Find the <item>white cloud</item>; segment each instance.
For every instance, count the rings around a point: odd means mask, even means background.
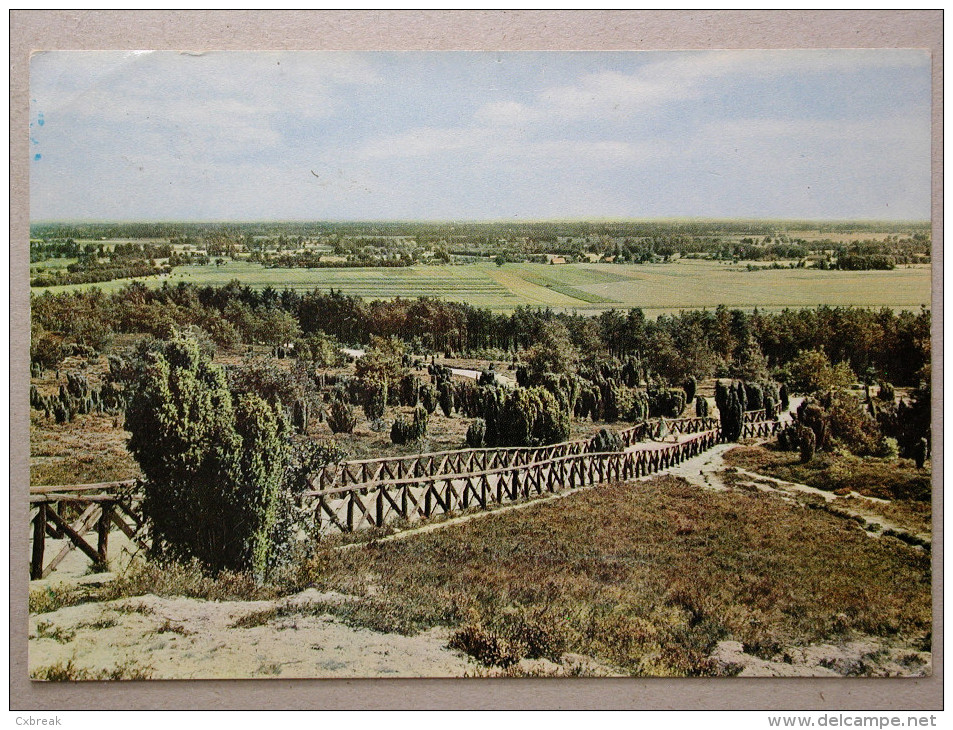
[[[724,90],[724,83],[713,83],[730,79],[736,81],[817,74],[848,74],[882,68],[929,68],[929,52],[914,50],[855,50],[780,50],[706,51],[657,54],[648,51],[643,55],[648,62],[633,72],[606,71],[587,74],[575,83],[541,89],[530,104],[502,101],[490,102],[477,112],[477,119],[493,123],[511,123],[514,119],[524,122],[559,119],[571,120],[589,117],[601,119],[623,118],[635,113],[647,111],[664,104],[695,99]]]

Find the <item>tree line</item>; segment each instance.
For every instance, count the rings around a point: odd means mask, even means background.
[[[756,379],[790,364],[801,352],[822,352],[830,363],[845,363],[859,380],[886,380],[898,385],[918,386],[930,361],[931,314],[925,307],[916,312],[826,306],[777,312],[747,312],[722,306],[712,310],[690,310],[649,320],[640,309],[606,311],[596,317],[521,306],[507,315],[461,303],[428,298],[368,301],[336,291],[256,289],[234,282],[218,287],[183,283],[151,289],[136,282],[110,295],[97,290],[32,296],[33,356],[49,367],[57,358],[60,348],[74,343],[102,350],[116,333],[150,334],[162,338],[183,327],[197,326],[220,347],[259,344],[292,349],[309,338],[329,336],[343,343],[359,346],[369,344],[373,336],[396,337],[420,353],[483,353],[501,361],[559,333],[578,352],[590,357],[637,357],[652,374],[679,383],[689,376]]]

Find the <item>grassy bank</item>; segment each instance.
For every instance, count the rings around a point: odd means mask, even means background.
[[[865,496],[893,500],[911,500],[929,503],[931,496],[931,472],[928,464],[924,469],[917,469],[915,463],[908,459],[884,459],[843,454],[819,453],[807,464],[801,464],[798,452],[782,451],[774,447],[749,446],[732,450],[724,456],[727,464],[755,471],[780,479],[804,484],[827,491],[845,493],[852,491]]]
[[[747,652],[767,658],[783,655],[785,647],[871,636],[905,639],[928,646],[931,625],[929,556],[893,540],[870,540],[854,523],[765,496],[701,491],[676,478],[663,477],[638,485],[611,485],[524,510],[489,517],[432,533],[344,552],[329,553],[311,564],[311,578],[320,586],[364,597],[334,610],[348,622],[381,630],[411,633],[439,624],[455,627],[454,644],[488,664],[507,666],[522,657],[554,657],[566,651],[585,654],[636,675],[664,676],[705,675],[720,671],[709,657],[718,640],[741,640]]]

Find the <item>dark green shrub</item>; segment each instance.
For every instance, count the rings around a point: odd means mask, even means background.
[[[709,404],[706,398],[700,395],[695,397],[695,403],[696,417],[701,418],[709,418]]]
[[[438,398],[440,406],[445,416],[449,418],[455,406],[455,401],[454,392],[452,384],[448,382],[444,382],[439,386]]]
[[[649,419],[650,405],[647,392],[639,389],[634,392],[632,404],[627,420],[633,423],[641,423]]]
[[[797,450],[798,444],[796,433],[796,427],[792,426],[787,426],[778,432],[777,442],[780,449],[786,451],[790,451]]]
[[[570,411],[548,391],[543,389],[534,389],[537,401],[537,418],[533,425],[532,440],[534,445],[541,445],[557,443],[568,440],[571,430]]]
[[[604,419],[609,422],[614,422],[630,416],[635,401],[634,390],[624,385],[613,381],[609,383],[606,393],[604,409]]]
[[[763,392],[761,386],[755,383],[744,383],[743,386],[745,394],[745,399],[746,405],[745,410],[752,411],[762,410],[763,406]]]
[[[497,386],[480,386],[477,398],[479,405],[478,411],[486,425],[486,434],[485,438],[487,446],[498,446],[507,445],[502,439],[500,426],[502,413],[507,397],[506,391]]]
[[[307,432],[310,419],[310,411],[309,404],[303,400],[299,399],[294,402],[292,409],[292,424],[298,432],[303,434]]]
[[[428,383],[423,383],[420,389],[420,403],[429,415],[430,414],[434,413],[438,405],[438,395],[434,386]]]
[[[536,408],[537,404],[530,389],[518,387],[509,394],[504,403],[498,422],[498,445],[505,446],[528,446],[532,444],[533,426],[537,416]]]
[[[419,393],[422,382],[416,375],[408,374],[403,377],[400,382],[400,405],[414,407],[418,405],[419,399]]]
[[[814,457],[816,449],[816,441],[815,432],[810,428],[806,427],[802,427],[797,434],[800,452],[800,459],[801,463],[809,463]]]
[[[895,389],[891,383],[884,381],[880,383],[879,392],[879,399],[884,401],[891,402],[895,401]]]
[[[466,436],[466,443],[471,448],[481,448],[485,445],[486,425],[482,419],[476,419],[468,428]]]
[[[684,383],[683,387],[685,394],[685,403],[690,402],[694,400],[697,388],[697,380],[691,376]]]
[[[829,447],[829,420],[828,415],[820,404],[806,400],[799,407],[797,413],[797,420],[799,424],[811,430],[814,436],[814,449],[824,451]]]
[[[352,433],[356,425],[356,418],[353,407],[341,400],[334,400],[330,405],[327,415],[327,422],[333,433]]]
[[[615,433],[603,428],[590,440],[588,450],[597,453],[613,453],[623,451],[624,446],[620,437]]]
[[[371,380],[366,383],[366,390],[363,405],[363,409],[367,420],[372,422],[377,421],[383,418],[385,414],[387,402],[387,384],[382,381]]]
[[[723,414],[727,408],[730,392],[730,383],[726,381],[720,380],[716,382],[715,391],[715,403],[720,414]]]
[[[142,511],[150,527],[153,554],[184,560],[195,558],[212,570],[250,570],[260,577],[264,574],[271,550],[270,533],[277,519],[278,497],[284,476],[287,428],[281,408],[270,405],[255,394],[242,394],[235,399],[229,391],[223,371],[200,352],[196,341],[177,337],[170,342],[160,343],[147,356],[138,378],[133,382],[125,421],[130,433],[129,448],[146,477]]]
[[[72,420],[73,415],[62,400],[58,399],[53,402],[52,413],[54,418],[57,423],[65,423]]]
[[[396,444],[405,444],[419,439],[426,435],[429,416],[426,410],[419,406],[415,408],[412,420],[408,420],[402,417],[398,417],[394,422],[391,429],[391,440]]]
[[[464,414],[467,418],[472,418],[480,415],[479,404],[479,387],[471,380],[466,380],[455,383],[455,399],[458,410]]]
[[[90,389],[88,381],[86,377],[80,374],[68,372],[67,379],[66,392],[74,398],[78,400],[86,398],[90,393]]]
[[[727,441],[737,441],[741,436],[743,424],[744,411],[736,391],[732,390],[729,395],[727,404],[721,414],[721,425],[723,438]]]

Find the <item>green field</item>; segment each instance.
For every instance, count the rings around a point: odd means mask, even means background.
[[[331,289],[371,299],[432,296],[507,312],[523,304],[592,312],[613,308],[641,307],[650,316],[696,308],[713,308],[722,303],[735,308],[775,310],[825,305],[915,309],[931,303],[931,269],[929,265],[901,267],[891,271],[826,271],[810,269],[747,271],[729,264],[706,260],[683,260],[671,263],[634,265],[598,264],[507,264],[501,267],[487,263],[451,266],[418,266],[405,268],[275,269],[246,262],[230,262],[221,266],[178,266],[171,276],[141,278],[148,287],[183,281],[203,285],[222,285],[234,280],[258,288]],[[52,292],[96,287],[109,292],[121,289],[128,279],[91,285],[49,287]]]

